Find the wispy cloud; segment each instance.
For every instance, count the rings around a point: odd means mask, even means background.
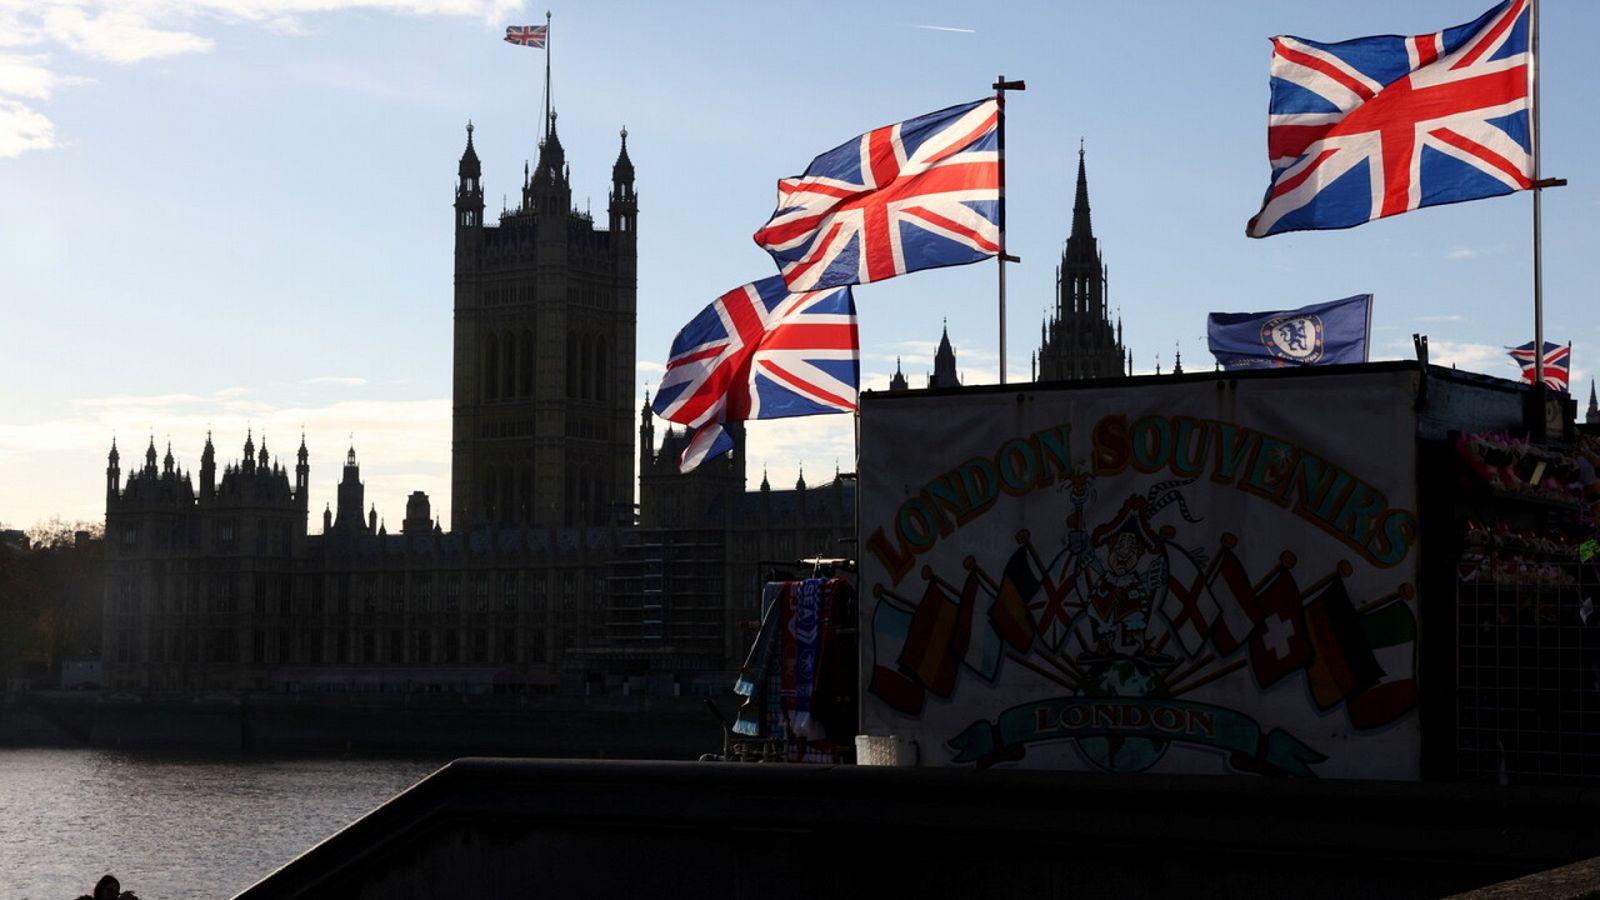
[[[1450,315],[1441,315],[1419,316],[1415,317],[1415,321],[1426,323],[1457,322],[1464,321],[1466,317],[1459,315],[1452,314]]]
[[[934,31],[958,33],[975,33],[975,29],[963,27],[947,26],[928,24],[913,24],[908,27],[917,29]]]
[[[20,0],[0,0],[0,49],[19,51],[0,55],[0,159],[63,145],[49,116],[32,104],[47,102],[58,88],[89,83],[89,79],[62,72],[53,55],[61,51],[81,59],[125,65],[215,50],[216,40],[205,32],[221,26],[247,24],[287,37],[307,33],[302,19],[313,15],[354,9],[414,16],[470,16],[492,21],[521,6],[520,0]]]
[[[1463,247],[1454,247],[1446,253],[1446,258],[1450,260],[1467,260],[1476,258],[1482,255],[1483,251],[1477,248]]]
[[[327,384],[349,386],[363,386],[369,383],[366,378],[350,376],[319,376],[305,380],[301,383],[309,385]]]

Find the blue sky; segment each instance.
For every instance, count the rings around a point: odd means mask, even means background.
[[[501,42],[504,26],[542,22],[545,7],[483,0],[0,0],[0,522],[22,528],[49,517],[100,518],[106,452],[115,434],[127,469],[152,437],[193,469],[209,426],[224,460],[237,459],[247,426],[288,459],[304,430],[311,453],[313,510],[332,499],[342,455],[352,436],[378,513],[398,525],[408,492],[425,489],[448,515],[452,191],[467,119],[472,119],[491,215],[519,186],[523,161],[535,156],[544,54]],[[1511,377],[1502,346],[1532,339],[1529,195],[1420,211],[1345,231],[1244,238],[1264,187],[1268,37],[1283,32],[1320,40],[1430,31],[1477,17],[1485,0],[1300,4],[1247,0],[1108,4],[1058,1],[976,7],[966,4],[589,3],[553,8],[554,100],[577,203],[602,216],[620,128],[627,126],[640,201],[638,391],[657,379],[672,334],[716,294],[774,271],[749,236],[771,214],[775,182],[859,131],[984,95],[998,72],[1029,84],[1008,103],[1008,245],[1024,262],[1008,270],[1009,376],[1026,375],[1069,224],[1079,138],[1085,143],[1094,221],[1137,370],[1209,363],[1202,339],[1206,312],[1282,308],[1374,292],[1374,358],[1409,358],[1412,332],[1429,333],[1435,360]],[[1600,33],[1600,5],[1568,0],[1543,7],[1543,172],[1572,181],[1544,198],[1546,337],[1574,343],[1574,374],[1587,398],[1589,347],[1600,347],[1594,285],[1600,284],[1600,174],[1589,48]],[[998,366],[993,264],[928,272],[858,288],[864,388],[884,388],[898,356],[915,384],[927,370],[945,319],[968,383],[995,382]],[[778,485],[852,468],[850,420],[838,416],[753,424],[750,460]]]

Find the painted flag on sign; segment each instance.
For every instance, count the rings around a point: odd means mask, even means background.
[[[1543,382],[1551,389],[1567,392],[1569,388],[1570,345],[1562,345],[1544,341]],[[1525,344],[1509,350],[1509,354],[1521,369],[1521,381],[1532,385],[1535,376],[1534,341]]]
[[[777,207],[768,223],[753,235],[755,242],[771,254],[790,290],[801,291],[868,283],[923,269],[971,263],[998,254],[1000,171],[998,152],[999,105],[993,98],[952,107],[868,132],[815,158],[803,175],[779,180]]]
[[[1372,295],[1364,294],[1325,303],[1310,305],[1291,310],[1238,313],[1210,313],[1207,319],[1208,347],[1222,367],[1229,370],[1314,365],[1361,363],[1367,361]]]
[[[937,696],[949,697],[954,689],[958,655],[954,648],[960,620],[960,607],[942,589],[937,581],[930,580],[922,598],[913,614],[909,633],[898,661],[901,669],[909,673],[918,683]]]
[[[914,613],[884,599],[879,599],[873,610],[873,665],[867,690],[897,711],[911,715],[920,715],[925,701],[925,693],[921,684],[901,670],[897,661],[905,654],[905,648],[911,634]]]
[[[1272,38],[1268,139],[1272,178],[1261,209],[1249,222],[1246,234],[1255,238],[1296,230],[1345,228],[1423,207],[1489,197],[1529,188],[1532,184],[1530,69],[1534,62],[1529,41],[1529,0],[1505,0],[1471,23],[1413,37],[1386,35],[1327,43],[1286,36]]]
[[[1168,574],[1168,584],[1161,611],[1171,624],[1174,634],[1187,655],[1194,656],[1203,645],[1221,611],[1216,599],[1212,594],[1204,571],[1187,553],[1177,552]]]
[[[997,601],[996,596],[984,588],[977,571],[970,571],[962,587],[960,602],[960,619],[953,648],[960,656],[963,664],[987,681],[994,681],[1004,650],[1004,638],[990,625]]]
[[[1313,650],[1313,657],[1307,669],[1307,676],[1313,698],[1319,709],[1326,710],[1355,694],[1376,685],[1381,679],[1383,672],[1368,645],[1360,616],[1351,603],[1341,577],[1335,574],[1323,589],[1317,592],[1305,603],[1304,614]]]
[[[1245,644],[1255,629],[1260,618],[1260,610],[1249,576],[1242,563],[1229,547],[1224,547],[1220,552],[1210,577],[1210,591],[1219,608],[1211,633],[1211,639],[1221,655],[1227,656]]]
[[[1035,635],[1035,626],[1028,607],[1043,585],[1042,577],[1034,561],[1031,545],[1025,543],[1016,550],[1008,562],[1002,575],[997,597],[989,612],[991,627],[1017,652],[1028,652]]]
[[[1415,617],[1406,602],[1398,601],[1361,615],[1361,624],[1366,641],[1382,671],[1380,681],[1352,696],[1346,705],[1351,724],[1358,729],[1378,728],[1398,718],[1417,705],[1418,694],[1415,676],[1415,662],[1417,631]]]
[[[674,338],[663,378],[651,408],[665,419],[698,429],[679,464],[685,472],[733,447],[721,426],[728,422],[855,411],[859,381],[859,344],[854,304],[849,288],[790,294],[781,278],[771,277],[730,290],[702,310]]]
[[[1250,640],[1251,667],[1259,685],[1264,688],[1269,687],[1288,675],[1303,668],[1311,658],[1312,650],[1302,611],[1302,596],[1289,569],[1281,564],[1257,594],[1261,617],[1259,626]]]
[[[535,26],[508,26],[506,30],[505,41],[513,44],[538,48],[545,48],[548,35],[548,25],[537,25]]]

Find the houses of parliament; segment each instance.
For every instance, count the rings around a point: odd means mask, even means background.
[[[524,166],[519,205],[486,222],[484,173],[468,125],[454,199],[454,305],[450,532],[440,529],[427,494],[412,493],[399,529],[391,534],[365,502],[357,447],[345,448],[334,505],[322,511],[321,533],[310,532],[311,454],[302,437],[291,464],[247,432],[237,460],[221,463],[211,434],[201,451],[198,480],[152,442],[124,477],[119,449],[112,443],[106,474],[106,545],[103,667],[107,686],[127,690],[500,691],[544,693],[723,693],[747,646],[766,573],[804,557],[850,556],[855,516],[854,478],[839,475],[818,486],[748,488],[742,428],[735,425],[736,450],[685,477],[676,468],[687,434],[668,425],[658,443],[649,398],[633,413],[639,202],[624,129],[612,172],[604,225],[573,207],[570,169],[551,112],[532,167]],[[1124,349],[1110,330],[1099,251],[1090,227],[1081,152],[1073,224],[1058,276],[1057,309],[1038,356],[1040,380],[1121,375]],[[954,353],[946,333],[929,387],[956,386]]]

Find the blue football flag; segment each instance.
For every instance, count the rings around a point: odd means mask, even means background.
[[[1372,295],[1362,294],[1339,300],[1290,310],[1249,313],[1210,313],[1207,323],[1209,349],[1223,368],[1233,370],[1242,369],[1358,363],[1367,361]]]

